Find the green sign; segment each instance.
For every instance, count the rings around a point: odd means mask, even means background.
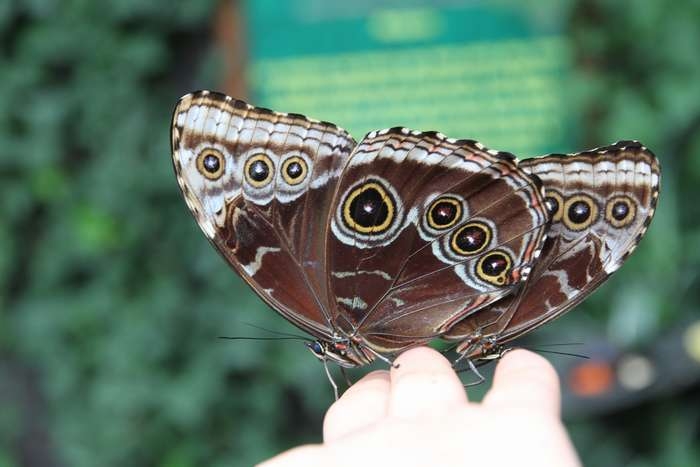
[[[323,0],[250,0],[246,6],[251,58],[250,81],[255,103],[281,111],[301,113],[345,127],[358,139],[369,130],[402,125],[417,130],[437,130],[451,137],[477,139],[487,146],[525,156],[560,150],[567,139],[569,118],[563,86],[569,61],[566,41],[559,31],[557,3],[544,1],[536,8],[519,6],[521,2],[437,1],[364,1],[346,2]]]

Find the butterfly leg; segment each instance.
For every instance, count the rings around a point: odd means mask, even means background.
[[[474,364],[471,359],[466,359],[468,366],[472,373],[476,375],[478,379],[474,381],[464,384],[464,388],[478,385],[484,382],[485,381],[485,377],[479,372],[477,368]]]
[[[327,360],[323,360],[323,363],[326,374],[329,381],[333,389],[336,402],[339,398],[339,396],[338,387],[332,376],[328,367],[328,363]]]
[[[398,369],[400,365],[399,364],[395,364],[392,360],[385,356],[368,347],[364,348],[375,356],[375,357],[384,362],[394,369]]]
[[[453,361],[452,366],[455,369],[457,369],[460,362],[466,358],[469,363],[469,365],[473,366],[473,364],[469,358],[467,358],[467,355],[471,355],[476,347],[476,344],[472,344],[464,350],[460,352],[458,352],[458,357]]]
[[[459,355],[452,363],[452,367],[456,369],[458,365],[465,357],[467,353],[465,352],[461,353],[459,353]]]

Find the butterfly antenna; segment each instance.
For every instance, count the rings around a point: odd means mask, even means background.
[[[568,343],[560,343],[538,344],[538,347],[550,347],[563,346],[567,346],[584,345],[584,343],[582,342],[572,342]]]
[[[244,325],[279,336],[295,337],[299,339],[307,340],[307,341],[311,340],[309,337],[297,334],[287,332],[277,331],[269,329],[247,322],[243,322]]]
[[[580,354],[567,352],[555,351],[547,349],[538,348],[530,347],[526,349],[529,350],[541,353],[548,354],[559,355],[585,359],[589,359],[591,358],[587,355]]]
[[[284,336],[262,337],[238,336],[218,336],[219,339],[236,340],[246,340],[267,341],[272,340],[276,341],[283,340],[303,340],[307,341],[309,340],[299,336]]]

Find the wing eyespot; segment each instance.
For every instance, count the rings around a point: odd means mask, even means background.
[[[390,194],[381,183],[372,180],[364,183],[350,192],[342,204],[342,219],[347,228],[363,234],[372,234],[385,232],[389,229],[395,219],[396,203]]]
[[[293,186],[302,183],[306,178],[308,174],[308,166],[305,160],[299,156],[291,156],[282,163],[281,170],[282,177],[286,183]]]
[[[511,269],[513,261],[510,255],[504,251],[500,250],[495,250],[481,257],[477,263],[475,271],[477,276],[484,281],[499,286],[505,285],[507,281],[507,276]]]
[[[586,229],[592,225],[598,219],[599,209],[597,204],[590,195],[578,194],[567,199],[563,207],[562,220],[565,226],[572,231],[580,231]]]
[[[225,170],[225,159],[223,154],[219,150],[212,148],[205,148],[197,155],[196,164],[197,169],[201,175],[210,180],[218,180],[223,174]]]
[[[426,220],[428,225],[435,230],[445,230],[450,228],[461,220],[463,211],[462,201],[452,196],[443,196],[434,200],[430,205],[426,213]]]
[[[614,197],[607,202],[605,216],[606,221],[616,228],[623,228],[631,224],[634,220],[636,216],[636,203],[628,196],[621,195]]]
[[[492,229],[486,224],[482,222],[470,222],[455,230],[450,239],[450,249],[456,254],[462,256],[469,256],[477,254],[486,249],[490,243],[493,236]]]
[[[273,177],[274,171],[274,165],[269,156],[263,153],[258,153],[249,158],[246,162],[244,168],[244,173],[246,181],[252,186],[256,188],[261,188],[269,184]]]
[[[545,200],[547,208],[548,213],[552,222],[560,222],[563,214],[564,200],[563,196],[557,191],[549,189],[545,193]]]

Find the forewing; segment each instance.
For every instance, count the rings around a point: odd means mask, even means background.
[[[176,176],[188,206],[204,233],[226,260],[266,302],[293,323],[318,337],[329,338],[332,328],[325,300],[324,240],[326,219],[335,182],[346,159],[354,146],[354,141],[345,131],[332,124],[315,121],[299,115],[280,113],[252,106],[219,93],[201,91],[182,97],[174,111],[172,128],[172,152]]]

